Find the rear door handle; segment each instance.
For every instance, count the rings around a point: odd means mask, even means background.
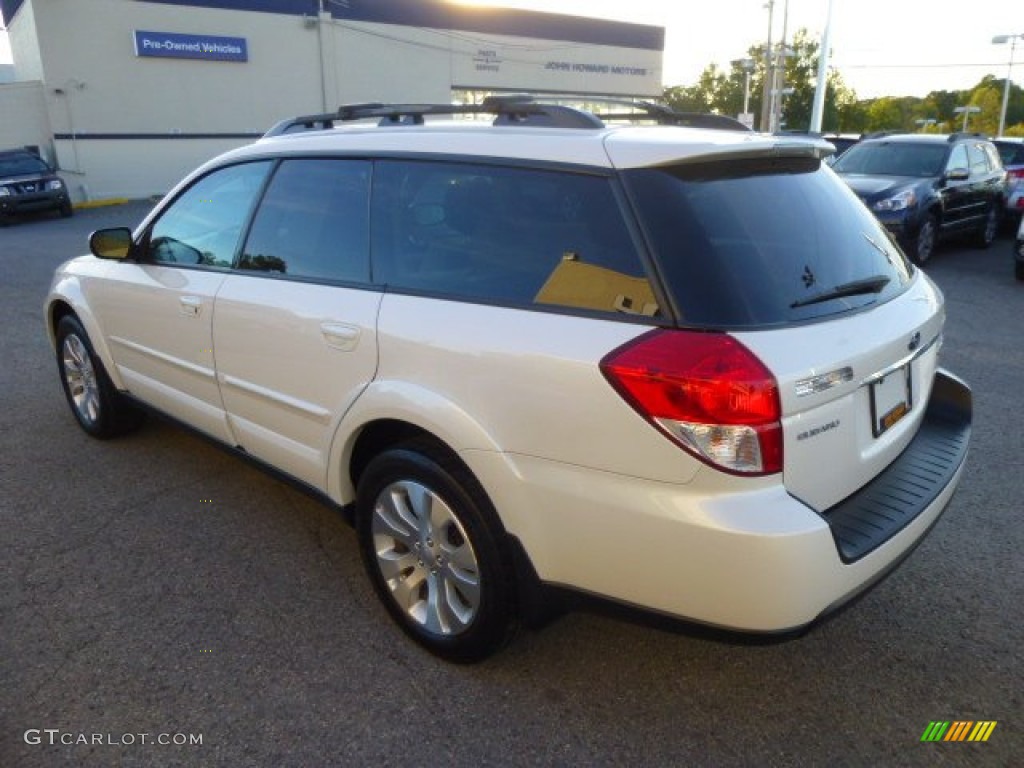
[[[359,327],[343,323],[335,322],[323,322],[320,326],[321,331],[328,345],[343,351],[349,351],[355,348],[358,342],[361,332]]]
[[[180,309],[181,313],[190,316],[197,316],[201,313],[202,301],[201,297],[190,295],[184,295],[179,298],[180,304]]]

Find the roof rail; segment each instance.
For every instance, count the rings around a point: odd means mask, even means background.
[[[604,127],[604,123],[593,114],[565,106],[534,102],[531,96],[515,94],[502,96],[489,96],[479,105],[439,104],[398,104],[366,103],[342,105],[337,112],[303,116],[283,120],[271,128],[263,137],[279,136],[283,134],[332,128],[336,123],[379,118],[379,125],[422,125],[427,115],[456,115],[495,114],[495,125],[509,124],[582,129],[596,129]]]
[[[738,120],[727,116],[710,113],[688,112],[678,111],[666,105],[644,100],[586,95],[566,95],[559,98],[575,98],[587,102],[629,107],[633,111],[621,112],[596,112],[592,113],[604,121],[619,120],[630,121],[651,120],[660,124],[712,129],[750,131],[750,128]]]
[[[366,103],[343,105],[336,112],[301,116],[280,121],[265,134],[264,138],[314,130],[326,130],[334,127],[336,123],[378,118],[380,126],[423,125],[427,115],[460,115],[491,114],[495,116],[494,126],[517,125],[585,129],[598,129],[605,126],[605,120],[651,120],[663,124],[715,129],[750,131],[748,127],[733,118],[712,114],[678,112],[666,106],[650,102],[600,97],[577,97],[589,101],[627,106],[640,111],[595,113],[563,105],[535,101],[529,94],[488,95],[480,105],[440,104],[400,104]]]

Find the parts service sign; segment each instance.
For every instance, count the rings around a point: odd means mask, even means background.
[[[135,54],[139,57],[163,57],[197,59],[215,61],[248,61],[247,43],[245,38],[160,32],[137,30],[134,33]]]

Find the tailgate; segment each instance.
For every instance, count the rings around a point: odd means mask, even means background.
[[[936,371],[944,316],[941,294],[920,271],[907,291],[892,300],[870,310],[802,327],[799,346],[792,344],[792,329],[734,334],[775,373],[779,386],[783,415],[784,447],[784,483],[788,492],[821,513],[838,504],[869,483],[898,458],[921,428]]]

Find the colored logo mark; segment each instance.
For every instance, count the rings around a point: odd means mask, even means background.
[[[954,741],[959,742],[967,741],[976,742],[988,741],[998,721],[931,721],[919,740],[923,742]]]

